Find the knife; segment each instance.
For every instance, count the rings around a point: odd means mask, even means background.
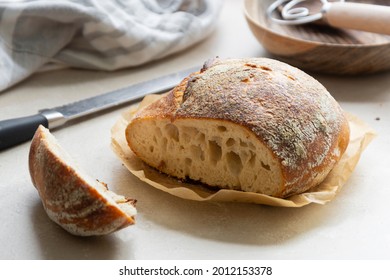
[[[32,139],[35,132],[40,124],[50,129],[62,126],[69,121],[95,113],[104,110],[136,101],[148,94],[155,94],[165,92],[171,89],[177,85],[186,77],[190,74],[199,70],[202,67],[195,67],[164,76],[148,81],[136,84],[96,96],[65,105],[48,109],[39,110],[37,114],[24,117],[5,120],[0,121],[0,151]]]

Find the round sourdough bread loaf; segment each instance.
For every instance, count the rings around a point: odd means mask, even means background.
[[[132,151],[147,164],[167,174],[178,178],[199,181],[210,186],[259,193],[281,198],[304,192],[322,182],[341,157],[346,149],[349,141],[349,127],[346,117],[337,102],[317,80],[298,69],[278,61],[265,58],[252,58],[250,59],[217,59],[206,62],[202,69],[186,78],[175,88],[162,98],[139,111],[128,125],[126,131],[126,138]]]

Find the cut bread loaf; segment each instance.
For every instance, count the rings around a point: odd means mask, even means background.
[[[32,181],[38,192],[43,204],[44,208],[50,219],[58,224],[70,233],[81,236],[102,235],[108,234],[133,224],[135,223],[134,216],[136,215],[135,200],[124,197],[108,190],[106,184],[93,179],[78,168],[67,152],[63,150],[49,130],[41,126],[37,130],[31,143],[29,158],[29,169]]]
[[[243,59],[213,60],[206,63],[202,69],[186,78],[175,88],[160,99],[139,111],[128,125],[126,131],[126,138],[129,146],[135,154],[147,164],[169,175],[182,179],[191,179],[215,187],[259,193],[282,198],[303,192],[321,183],[344,153],[349,141],[349,126],[346,118],[338,103],[318,81],[298,69],[281,62],[264,58]]]

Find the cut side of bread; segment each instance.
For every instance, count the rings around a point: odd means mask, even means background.
[[[31,143],[29,157],[29,170],[32,181],[38,192],[45,210],[50,219],[72,234],[81,236],[102,235],[108,234],[133,224],[135,223],[134,217],[137,212],[135,206],[135,200],[117,194],[109,190],[105,183],[93,179],[87,174],[81,170],[70,156],[59,144],[53,135],[45,127],[40,126],[37,130]]]
[[[201,120],[194,120],[190,121],[181,119],[171,123],[168,119],[158,120],[135,121],[128,133],[129,138],[133,146],[137,147],[136,151],[140,150],[139,157],[146,162],[165,173],[170,174],[182,179],[190,179],[207,183],[212,186],[223,186],[230,189],[234,189],[258,192],[270,195],[281,191],[281,174],[279,164],[268,149],[262,145],[255,145],[258,141],[254,135],[249,130],[230,122],[219,120],[210,120],[206,122]]]
[[[186,78],[175,88],[160,99],[139,111],[127,126],[126,137],[129,146],[135,154],[147,164],[171,176],[198,181],[210,186],[259,193],[282,198],[301,193],[321,183],[339,160],[348,146],[349,138],[349,124],[340,106],[323,86],[313,78],[300,70],[279,61],[263,58],[239,59],[215,60],[207,62],[202,69]]]

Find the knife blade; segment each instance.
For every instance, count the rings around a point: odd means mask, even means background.
[[[37,114],[24,117],[5,120],[0,121],[0,151],[32,139],[35,132],[40,124],[50,129],[60,127],[72,120],[132,102],[137,101],[148,94],[154,94],[166,92],[180,83],[185,77],[194,72],[199,71],[202,67],[193,67],[188,69],[151,80],[135,84],[116,90],[72,103],[48,109],[39,110]]]

